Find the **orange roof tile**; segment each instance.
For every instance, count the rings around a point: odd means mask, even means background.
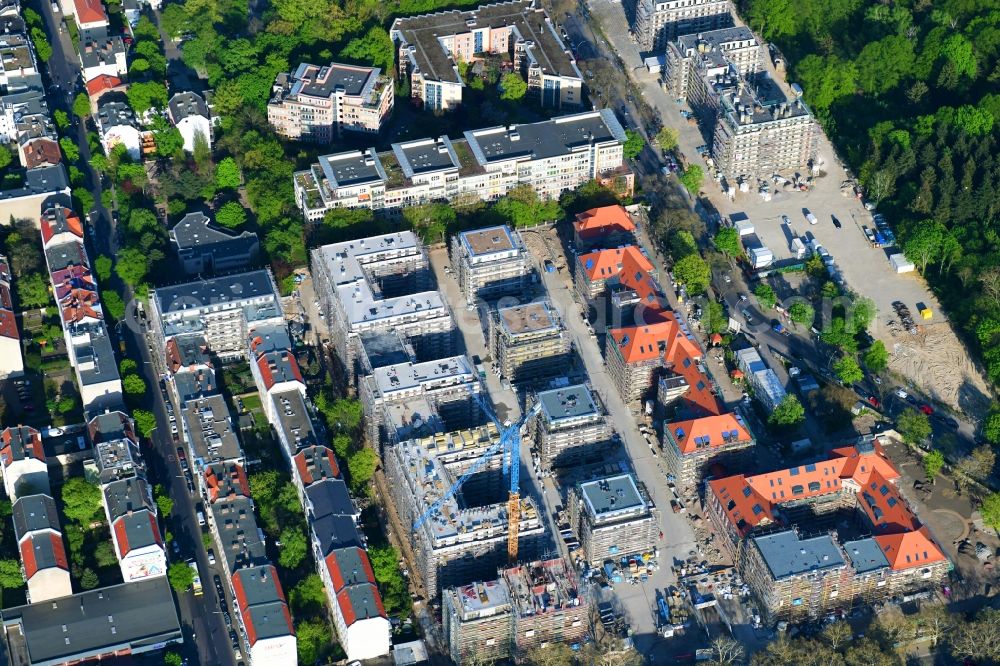
[[[46,138],[40,138],[30,142],[24,146],[23,150],[25,158],[25,168],[32,169],[44,166],[53,166],[61,162],[61,153],[59,145],[53,140]]]
[[[648,272],[653,270],[652,265],[639,248],[633,245],[620,248],[601,250],[578,256],[579,269],[584,271],[588,278],[592,281],[612,278],[620,274],[627,256],[631,260],[629,265],[643,271]]]
[[[898,571],[944,561],[946,557],[930,536],[929,532],[925,526],[917,530],[893,535],[878,535],[874,538],[881,548],[892,569]]]
[[[841,474],[845,478],[852,478],[860,485],[864,485],[868,482],[870,473],[877,471],[884,478],[890,481],[895,481],[900,477],[900,473],[888,458],[879,440],[875,439],[873,443],[873,452],[861,453],[856,446],[850,446],[833,449],[831,453],[831,458],[845,458],[844,467]]]
[[[860,499],[859,504],[868,517],[876,533],[895,533],[916,530],[920,528],[920,522],[908,507],[905,500],[900,494],[896,485],[887,480],[876,471],[869,476],[869,482],[859,491]]]
[[[727,413],[688,420],[669,424],[667,427],[683,454],[691,453],[702,448],[719,448],[737,442],[746,442],[752,440],[750,432],[735,414]]]
[[[613,234],[634,232],[636,227],[630,216],[621,205],[611,205],[588,210],[578,214],[574,223],[574,229],[581,238],[590,239]]]
[[[665,321],[655,324],[615,329],[610,332],[613,340],[626,363],[635,363],[653,359],[662,356],[668,348],[668,342],[675,332],[676,324],[670,321]]]
[[[86,83],[86,88],[89,96],[93,97],[123,85],[122,80],[117,77],[105,74],[101,74]]]
[[[0,337],[17,340],[19,339],[19,334],[14,313],[7,310],[0,310]]]
[[[107,22],[108,18],[106,13],[100,0],[74,0],[76,14],[81,24],[103,22]]]

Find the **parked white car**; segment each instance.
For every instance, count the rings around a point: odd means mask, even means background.
[[[812,213],[806,209],[805,216],[810,225],[814,225],[818,223],[817,217]]]

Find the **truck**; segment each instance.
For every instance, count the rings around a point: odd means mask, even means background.
[[[195,596],[201,596],[203,593],[203,589],[197,564],[194,560],[188,561],[188,565],[191,569],[193,573],[192,589]]]
[[[751,265],[755,270],[769,266],[773,262],[774,258],[773,252],[763,244],[755,234],[749,234],[742,237],[743,246],[748,259]]]
[[[807,251],[806,247],[801,238],[795,237],[790,244],[790,249],[796,259],[803,259],[806,257]]]

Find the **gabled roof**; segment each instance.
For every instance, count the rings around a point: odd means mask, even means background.
[[[84,228],[80,219],[72,209],[57,205],[44,211],[40,219],[41,232],[43,239],[43,245],[47,244],[54,236],[63,233],[69,233],[82,240],[84,236]]]
[[[19,334],[14,313],[8,310],[0,310],[0,337],[8,338],[14,340],[19,340]]]
[[[155,515],[149,510],[143,509],[121,517],[114,522],[113,533],[121,555],[125,556],[132,551],[155,544],[162,547],[163,543],[158,528]]]
[[[913,531],[890,535],[880,535],[873,537],[881,548],[892,569],[897,571],[945,561],[946,557],[931,538],[928,530],[925,526]]]
[[[21,542],[19,549],[25,572],[25,576],[29,581],[38,571],[51,568],[58,568],[65,571],[69,570],[65,547],[60,534],[48,532],[33,535]]]
[[[339,593],[345,587],[361,583],[375,583],[375,577],[367,553],[359,547],[350,547],[333,550],[325,557],[325,565],[328,569],[335,593]]]
[[[257,364],[266,389],[269,390],[278,383],[291,382],[305,383],[295,357],[291,352],[285,350],[266,353],[257,360]]]
[[[101,74],[86,83],[86,88],[89,96],[92,97],[98,96],[104,92],[110,91],[123,85],[122,80],[118,77],[105,74]]]
[[[252,647],[259,640],[295,634],[283,592],[274,567],[269,565],[245,567],[233,573],[232,584],[235,599],[246,631],[248,643]]]
[[[387,618],[381,598],[374,583],[364,583],[350,586],[337,593],[337,602],[346,625],[351,626],[357,621],[375,618]]]
[[[653,266],[637,246],[631,245],[620,248],[601,250],[578,256],[578,269],[583,271],[591,281],[608,279],[620,275],[627,261],[629,267],[646,272],[653,271]]]
[[[0,309],[12,311],[13,307],[11,292],[7,282],[0,281]]]
[[[327,447],[319,445],[315,445],[306,448],[297,453],[294,458],[294,463],[303,487],[309,487],[312,483],[328,478],[338,478],[342,475],[333,451]]]
[[[17,499],[12,506],[12,517],[15,530],[15,535],[18,541],[30,533],[49,530],[61,532],[59,519],[54,500],[47,494],[36,494],[22,497]]]
[[[868,517],[876,534],[895,533],[916,530],[920,528],[920,522],[910,510],[905,500],[900,494],[898,487],[883,477],[876,471],[869,476],[869,482],[861,488],[859,505]]]
[[[867,483],[871,473],[876,472],[883,478],[890,481],[895,481],[901,476],[899,472],[888,458],[880,442],[876,438],[866,439],[856,445],[838,448],[831,450],[831,458],[844,458],[841,475],[845,478],[853,478],[858,484],[863,485]]]
[[[677,443],[682,454],[692,453],[705,449],[715,449],[728,446],[734,443],[752,441],[752,436],[740,417],[732,413],[715,415],[684,421],[671,423],[665,426],[669,431],[672,437]]]
[[[670,321],[664,321],[659,323],[615,329],[610,332],[613,342],[626,363],[636,363],[656,359],[665,355],[670,341],[676,333],[676,324]]]
[[[67,266],[53,271],[50,275],[56,300],[61,300],[74,289],[80,288],[92,290],[96,288],[95,280],[88,266],[76,264]]]
[[[99,299],[96,292],[88,289],[73,289],[60,300],[62,315],[65,323],[82,321],[86,319],[102,319]]]
[[[234,463],[216,463],[205,466],[205,483],[208,489],[209,503],[236,495],[250,497],[248,480],[245,471],[242,466]]]
[[[100,0],[74,0],[76,15],[81,23],[97,23],[102,21],[107,23],[108,17]]]
[[[184,368],[203,365],[212,366],[211,359],[209,355],[207,343],[204,337],[200,335],[188,335],[172,337],[167,343],[165,353],[167,366],[175,373]]]
[[[53,166],[60,163],[62,157],[59,144],[51,138],[40,137],[23,146],[23,151],[25,159],[25,168],[30,169],[46,166]]]
[[[578,214],[574,223],[574,229],[581,238],[588,239],[593,239],[609,235],[634,232],[636,227],[630,216],[621,205],[611,205],[590,209]]]
[[[5,468],[14,462],[32,458],[36,459],[44,463],[46,459],[39,431],[29,426],[7,427],[0,435],[0,460]]]

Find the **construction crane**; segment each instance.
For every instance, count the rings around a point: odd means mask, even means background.
[[[540,402],[536,402],[516,423],[502,424],[496,416],[487,398],[483,393],[476,393],[475,397],[485,413],[495,424],[500,435],[499,440],[485,451],[463,475],[414,522],[413,529],[416,530],[449,499],[454,496],[466,481],[480,470],[497,452],[502,451],[503,474],[508,483],[509,490],[508,505],[508,556],[511,563],[517,562],[520,509],[520,494],[519,490],[521,427],[540,410]]]

